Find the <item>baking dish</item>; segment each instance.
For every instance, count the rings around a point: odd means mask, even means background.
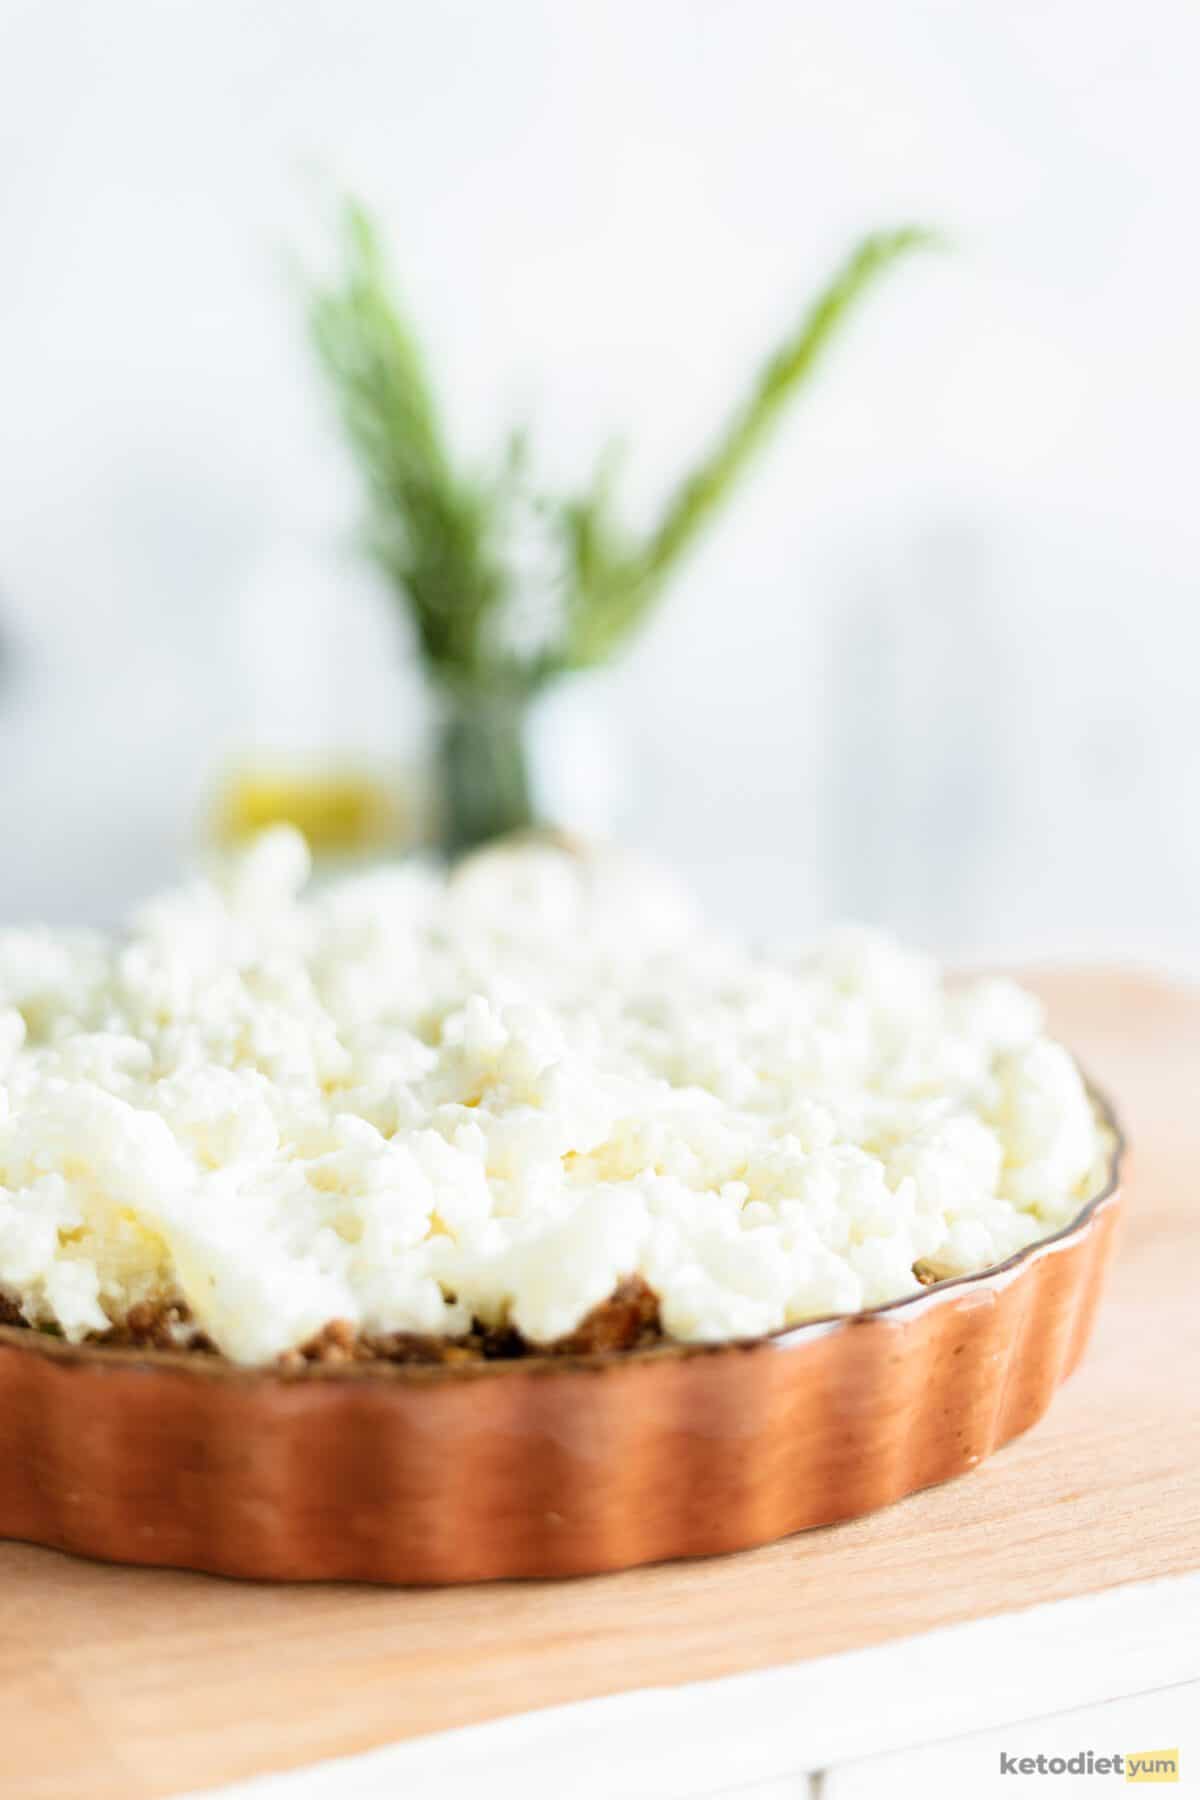
[[[1114,1243],[1122,1144],[1109,1106],[1092,1091],[1112,1152],[1103,1186],[1070,1225],[987,1272],[951,1279],[867,1313],[808,1322],[753,1341],[431,1367],[374,1363],[248,1371],[211,1356],[69,1344],[20,1327],[0,1326],[0,1534],[116,1562],[176,1566],[258,1579],[454,1583],[504,1577],[577,1575],[744,1548],[870,1512],[910,1493],[966,1472],[1038,1420],[1085,1350]]]

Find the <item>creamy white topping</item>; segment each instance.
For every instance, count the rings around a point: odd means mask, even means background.
[[[446,878],[418,865],[395,866],[301,898],[309,864],[302,840],[278,830],[215,878],[150,904],[125,934],[0,931],[0,1290],[29,1320],[79,1340],[120,1323],[137,1303],[181,1302],[220,1351],[243,1364],[266,1362],[341,1319],[365,1333],[463,1334],[475,1318],[545,1343],[569,1332],[627,1276],[640,1273],[659,1296],[665,1332],[683,1340],[722,1340],[886,1302],[918,1289],[914,1265],[939,1276],[984,1269],[1070,1220],[1098,1181],[1105,1152],[1081,1078],[1066,1051],[1043,1035],[1039,1003],[1006,981],[945,989],[934,965],[874,934],[846,930],[811,952],[763,957],[705,926],[668,879],[615,854],[583,859],[549,847],[491,851]]]

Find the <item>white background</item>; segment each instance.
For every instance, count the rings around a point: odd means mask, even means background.
[[[678,860],[724,912],[757,927],[805,926],[835,913],[881,920],[947,950],[1193,952],[1200,891],[1196,708],[1200,610],[1195,436],[1200,400],[1200,255],[1196,222],[1200,16],[1186,1],[891,4],[889,0],[254,0],[0,0],[0,616],[8,651],[0,687],[0,916],[109,917],[185,855],[220,759],[250,744],[411,752],[423,720],[419,690],[384,600],[347,550],[357,495],[307,362],[288,254],[321,243],[330,186],[357,186],[384,216],[410,304],[425,328],[463,452],[486,459],[514,414],[532,418],[547,480],[575,481],[611,435],[632,438],[628,506],[644,512],[847,241],[867,226],[919,218],[947,229],[957,251],[909,265],[861,315],[815,390],[613,683],[611,719],[637,759],[628,833]]]

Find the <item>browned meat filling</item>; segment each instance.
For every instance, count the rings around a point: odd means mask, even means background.
[[[478,1323],[462,1338],[433,1337],[407,1333],[363,1337],[346,1321],[334,1320],[306,1344],[279,1357],[277,1366],[298,1371],[307,1365],[365,1362],[436,1365],[518,1359],[531,1355],[580,1355],[600,1351],[623,1351],[658,1341],[663,1337],[657,1296],[640,1276],[622,1281],[607,1300],[595,1307],[571,1334],[548,1345],[532,1345],[511,1327],[491,1328]],[[182,1354],[216,1354],[210,1341],[199,1333],[181,1345],[177,1332],[188,1323],[185,1307],[140,1305],[131,1309],[125,1321],[94,1341],[108,1345],[178,1351]],[[0,1324],[27,1326],[17,1307],[0,1296]]]

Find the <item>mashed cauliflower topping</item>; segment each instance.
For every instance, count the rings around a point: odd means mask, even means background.
[[[664,1333],[683,1341],[737,1338],[906,1296],[925,1279],[981,1270],[1070,1221],[1099,1180],[1104,1150],[1079,1073],[1065,1051],[1043,1035],[1039,1004],[1011,984],[992,980],[948,992],[930,962],[870,933],[840,932],[814,951],[764,958],[707,928],[665,878],[615,856],[582,859],[551,847],[493,850],[446,877],[406,864],[300,897],[309,869],[302,839],[278,830],[217,878],[150,904],[126,935],[0,931],[0,1291],[29,1320],[78,1341],[118,1326],[136,1305],[179,1304],[217,1349],[242,1364],[266,1363],[340,1320],[362,1333],[465,1334],[475,1319],[545,1344],[568,1333],[626,1277],[639,1273],[658,1296]]]

